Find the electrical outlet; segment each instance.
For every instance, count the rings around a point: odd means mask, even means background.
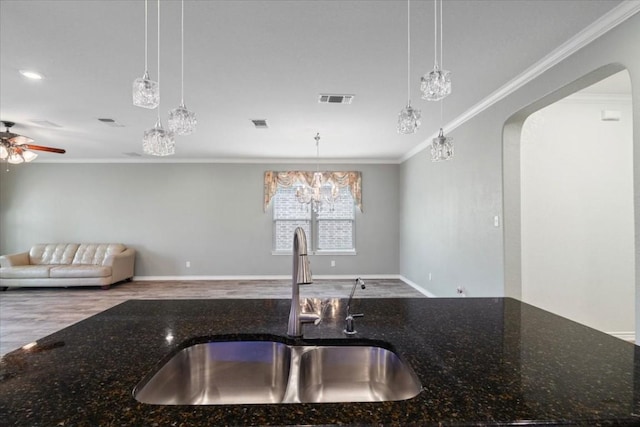
[[[331,260],[331,267],[335,267],[336,265],[336,264],[335,260]]]
[[[189,268],[191,267],[191,263],[190,261],[186,261],[185,266],[187,267],[185,268]]]

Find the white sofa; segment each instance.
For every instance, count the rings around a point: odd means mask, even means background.
[[[53,244],[38,244],[34,246],[27,252],[0,256],[0,289],[5,290],[9,287],[39,287],[100,286],[104,289],[108,289],[110,285],[125,280],[130,280],[134,275],[135,250],[122,244],[103,244],[55,243]]]

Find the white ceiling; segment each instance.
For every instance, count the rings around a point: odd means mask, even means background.
[[[238,161],[314,159],[316,131],[321,133],[320,157],[340,161],[397,161],[436,132],[440,124],[440,104],[419,99],[419,78],[433,67],[433,1],[411,1],[412,46],[411,94],[413,106],[422,110],[422,125],[416,135],[399,135],[396,131],[397,115],[407,102],[407,1],[189,1],[185,1],[185,102],[198,116],[197,133],[176,138],[176,156],[156,161]],[[126,153],[141,153],[142,132],[155,124],[157,112],[132,106],[131,82],[144,73],[144,3],[140,1],[25,1],[1,0],[0,5],[0,119],[18,122],[13,131],[34,138],[36,144],[65,148],[64,161],[133,160]],[[459,116],[619,4],[617,0],[455,0],[444,1],[444,67],[453,73],[453,93],[444,101],[444,124]],[[167,111],[180,103],[180,1],[161,1],[161,116],[166,127]],[[149,72],[157,80],[156,1],[149,1]],[[356,94],[352,105],[317,104],[319,93]],[[31,68],[46,75],[42,81],[26,80],[17,71]],[[249,119],[267,119],[270,129],[255,130]],[[124,127],[109,127],[96,119],[111,118]],[[35,161],[61,159],[60,155],[44,153]]]

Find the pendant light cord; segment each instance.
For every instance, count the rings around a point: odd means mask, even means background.
[[[316,147],[317,163],[317,167],[316,172],[319,172],[319,143],[320,137],[318,132],[315,138],[314,138],[316,141]]]
[[[145,0],[145,52],[145,73],[147,73],[148,69],[148,9],[147,0]]]
[[[434,0],[434,63],[436,67],[438,66],[437,37],[437,27],[438,23],[437,18],[437,0]]]
[[[181,105],[184,105],[184,0],[181,0]]]
[[[158,42],[157,49],[158,53],[157,56],[158,68],[157,72],[158,76],[158,85],[160,88],[160,0],[157,0],[157,44]],[[158,120],[160,120],[160,96],[158,99]]]
[[[410,62],[410,9],[410,0],[407,0],[407,90],[408,106],[411,102],[410,97],[410,71],[411,67]]]
[[[440,65],[443,69],[444,68],[443,61],[443,11],[442,13],[443,7],[443,2],[444,1],[440,0]]]

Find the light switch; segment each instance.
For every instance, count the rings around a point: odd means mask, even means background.
[[[495,217],[494,215],[494,225],[495,227],[499,227],[500,225],[500,218],[497,214]]]

